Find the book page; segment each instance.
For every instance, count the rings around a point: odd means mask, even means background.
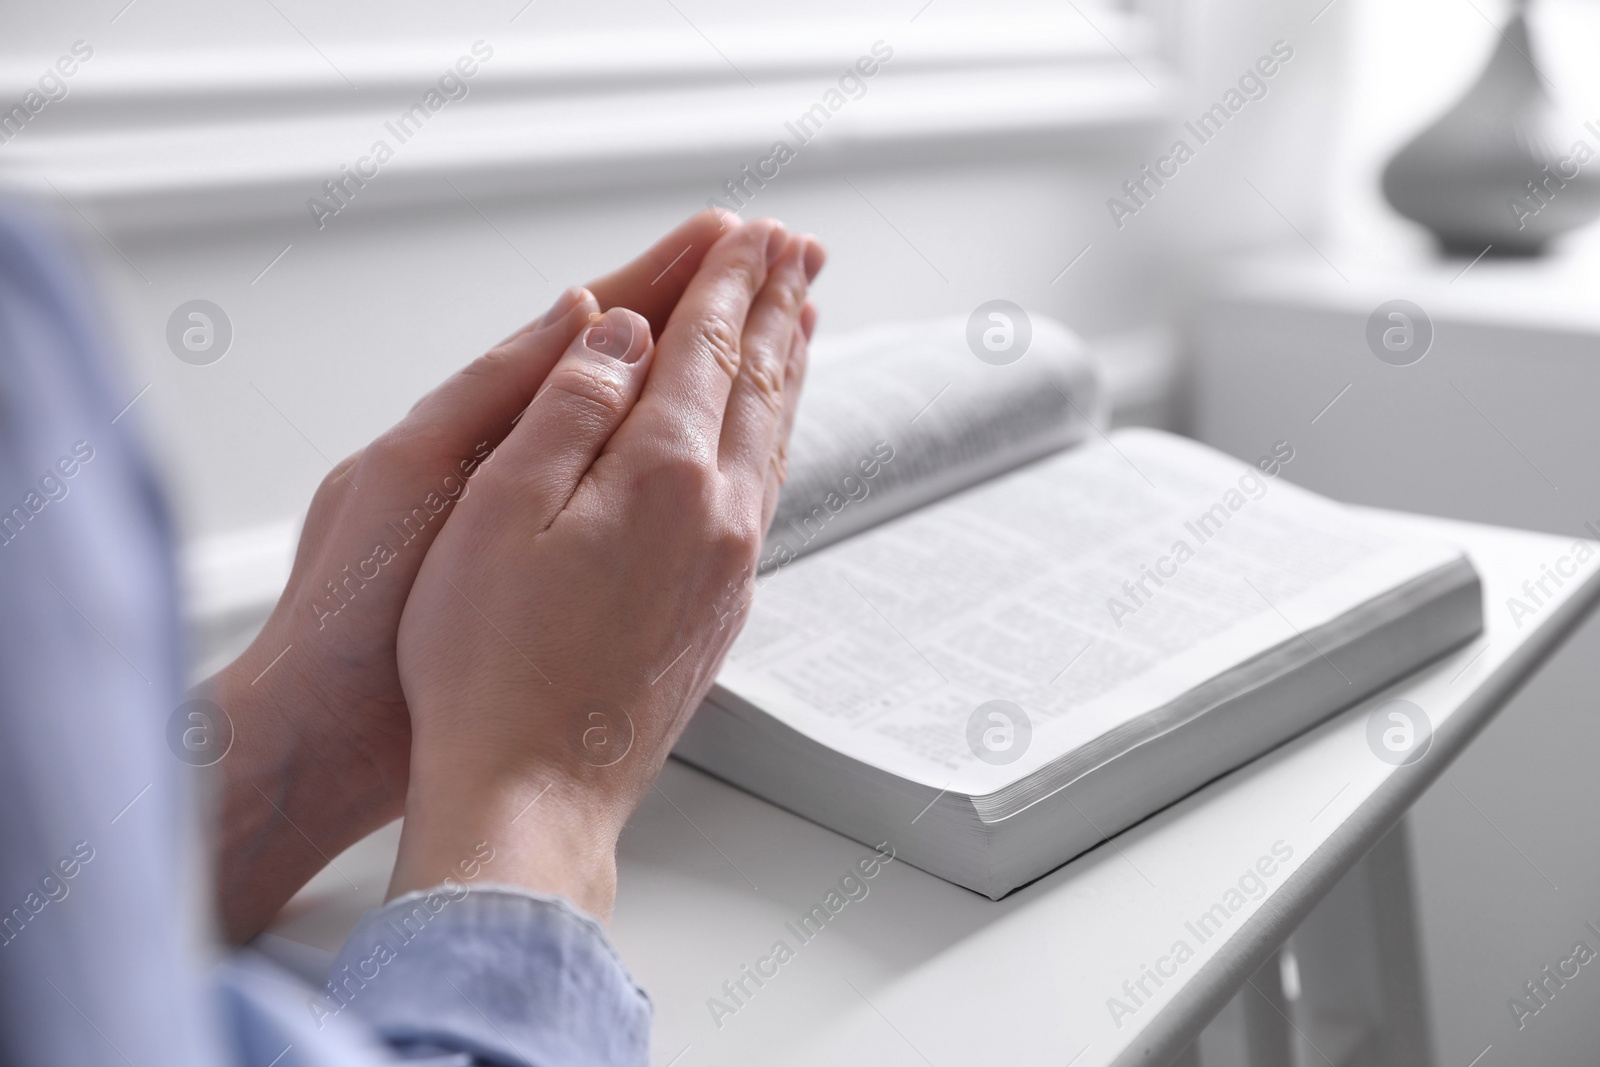
[[[808,374],[791,441],[789,475],[763,552],[764,570],[1033,459],[1076,443],[1090,433],[1088,419],[1101,419],[1101,388],[1096,366],[1074,335],[1053,320],[1034,318],[1030,343],[1020,359],[1002,366],[982,362],[968,347],[965,319],[877,327],[818,350]]]
[[[933,788],[986,794],[1244,661],[1460,556],[1454,546],[1399,537],[1283,480],[1283,458],[1294,450],[1284,441],[1265,459],[1277,477],[1186,440],[1153,431],[1129,430],[1039,462],[891,522],[761,579],[747,625],[731,652],[717,685],[832,748]],[[994,767],[973,757],[967,722],[980,705],[995,698],[1013,701],[1027,713],[1034,734],[1023,758]]]

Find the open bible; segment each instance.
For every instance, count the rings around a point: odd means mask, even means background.
[[[1039,320],[1024,358],[1000,367],[974,358],[959,321],[863,332],[815,360],[793,436],[791,472],[756,577],[745,628],[674,754],[698,767],[866,844],[891,843],[902,860],[996,899],[1471,638],[1482,628],[1480,580],[1458,547],[1403,534],[1289,483],[1293,442],[1263,442],[1260,459],[1247,464],[1180,437],[1141,428],[1103,433],[1102,376],[1065,328]]]

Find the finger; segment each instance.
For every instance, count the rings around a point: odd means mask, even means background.
[[[485,474],[497,485],[510,484],[509,492],[526,508],[537,531],[546,529],[566,504],[588,470],[638,400],[648,374],[653,348],[648,322],[637,313],[614,308],[574,338],[517,425],[498,451],[495,465]]]
[[[546,316],[550,321],[477,359],[419,401],[402,420],[334,469],[329,476],[317,497],[330,502],[319,508],[315,502],[307,521],[307,534],[330,528],[338,511],[331,505],[348,491],[359,492],[367,529],[362,537],[390,523],[412,532],[406,542],[415,546],[389,569],[405,579],[385,586],[401,599],[443,523],[429,520],[442,514],[466,493],[472,477],[506,436],[572,338],[598,309],[587,290],[572,290]]]
[[[728,230],[744,225],[737,215],[716,209],[707,209],[692,216],[631,263],[591,283],[589,287],[604,310],[620,306],[636,311],[649,320],[653,333],[660,337],[673,310],[710,249]]]
[[[808,361],[808,335],[802,327],[797,327],[792,334],[786,363],[783,390],[783,407],[769,455],[763,494],[762,531],[770,529],[782,488],[787,476],[789,443],[797,411]]]
[[[632,262],[595,280],[587,287],[595,296],[602,311],[621,305],[637,311],[650,320],[653,333],[659,334],[688,281],[695,273],[709,248],[730,228],[742,225],[742,220],[730,212],[709,208],[687,219]],[[501,342],[501,346],[547,323],[548,315],[519,328]]]
[[[639,411],[623,432],[630,437],[637,434],[677,439],[708,462],[715,462],[722,421],[732,384],[739,372],[741,339],[750,306],[766,281],[767,269],[781,250],[787,234],[776,221],[763,219],[729,231],[714,245],[685,291],[658,342],[659,354],[639,404]]]
[[[578,295],[588,292],[581,287],[572,287],[563,291],[544,314],[519,328],[499,342],[491,350],[503,348],[527,334],[548,326],[569,311]]]
[[[805,235],[806,246],[804,256],[804,267],[808,283],[814,280],[825,265],[827,257],[825,247],[814,235]]]
[[[599,314],[592,297],[585,290],[572,290],[550,310],[545,325],[479,358],[419,401],[400,422],[334,467],[313,500],[291,574],[291,581],[303,580],[306,569],[316,565],[317,555],[306,547],[320,544],[340,524],[341,501],[358,492],[360,518],[352,536],[387,538],[386,523],[406,531],[406,543],[415,549],[401,554],[386,573],[403,577],[383,584],[383,592],[372,594],[374,607],[386,596],[403,602],[410,583],[443,523],[432,520],[465,494],[471,476],[510,429],[570,340],[591,314]]]
[[[424,457],[448,457],[494,447],[508,434],[521,411],[529,404],[575,335],[600,311],[594,298],[586,289],[574,288],[563,294],[541,320],[524,332],[480,356],[418,401],[405,418],[379,438],[379,442]]]
[[[813,337],[818,315],[818,310],[815,305],[808,301],[802,311],[800,325],[807,341]]]
[[[789,238],[751,306],[741,340],[741,362],[731,390],[723,422],[719,452],[719,469],[731,477],[743,476],[753,489],[759,489],[766,477],[777,428],[784,410],[783,386],[793,335],[798,327],[807,292],[806,261],[809,240],[798,236]]]

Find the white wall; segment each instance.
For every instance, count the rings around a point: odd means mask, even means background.
[[[1000,295],[1098,336],[1146,330],[1163,318],[1154,279],[1161,233],[1116,234],[1102,206],[1164,121],[1173,83],[1149,19],[1089,2],[1064,13],[1040,2],[820,3],[802,9],[699,2],[556,4],[461,5],[293,4],[229,6],[142,0],[131,7],[53,8],[29,14],[0,48],[0,102],[13,98],[74,40],[91,40],[96,53],[69,81],[71,91],[0,148],[0,183],[44,202],[78,233],[113,304],[127,359],[126,391],[164,460],[186,535],[203,548],[216,581],[258,601],[276,570],[245,580],[232,573],[276,552],[326,468],[399,417],[420,392],[546,306],[560,290],[624,260],[717,193],[880,39],[895,57],[749,206],[820,234],[833,256],[816,292],[824,333],[894,317],[958,314]],[[352,163],[478,39],[494,49],[462,99],[447,106],[321,229],[306,206],[343,164]],[[204,368],[179,362],[164,340],[168,315],[193,297],[220,304],[236,331],[228,356]],[[1096,245],[1070,273],[1061,272],[1091,242]]]
[[[895,48],[895,59],[750,207],[821,234],[834,256],[816,291],[824,334],[888,318],[959,313],[999,295],[1063,321],[1162,372],[1148,353],[1208,252],[1271,239],[1283,225],[1235,175],[1243,168],[1290,215],[1315,213],[1316,156],[1281,149],[1327,121],[1336,100],[1339,10],[1315,23],[1263,0],[1161,1],[1136,10],[1095,2],[873,0],[756,7],[719,0],[470,3],[205,5],[186,0],[113,1],[30,10],[0,42],[0,103],[12,99],[74,40],[91,41],[96,53],[69,81],[71,91],[0,148],[0,182],[48,203],[81,234],[115,306],[129,361],[127,389],[163,454],[186,533],[228,557],[224,534],[260,548],[259,533],[294,520],[325,468],[400,416],[419,392],[544,307],[560,289],[620,261],[712,196],[878,39]],[[1179,119],[1214,100],[1277,38],[1293,40],[1297,55],[1257,101],[1136,218],[1114,226],[1106,201],[1180,133]],[[447,107],[321,230],[306,204],[477,39],[495,49],[463,99]],[[165,322],[177,304],[196,297],[219,303],[236,327],[232,352],[213,367],[185,366],[166,349]]]
[[[1495,45],[1505,5],[1426,0],[1403,4],[1340,0],[1350,19],[1349,93],[1328,142],[1329,184],[1323,223],[1308,233],[1343,276],[1301,242],[1218,271],[1195,337],[1198,359],[1192,428],[1206,441],[1247,456],[1260,441],[1289,437],[1299,452],[1290,478],[1341,499],[1578,535],[1600,512],[1592,397],[1600,390],[1600,226],[1575,235],[1560,255],[1542,263],[1449,263],[1434,262],[1425,235],[1385,206],[1377,177],[1389,156],[1463,92]],[[1594,1060],[1600,984],[1574,983],[1520,1030],[1507,1005],[1525,982],[1584,937],[1584,921],[1600,921],[1600,852],[1594,848],[1595,804],[1588,767],[1599,721],[1593,713],[1600,626],[1590,623],[1506,709],[1414,808],[1411,831],[1434,1047],[1439,1065],[1492,1064],[1556,1065]],[[1600,9],[1564,0],[1545,0],[1533,6],[1535,60],[1571,112],[1571,136],[1583,136],[1582,121],[1600,117],[1600,69],[1591,58]],[[1373,307],[1395,297],[1411,298],[1430,313],[1437,332],[1433,352],[1412,368],[1386,367],[1368,353],[1361,333]],[[1317,414],[1348,383],[1352,390],[1321,418]]]

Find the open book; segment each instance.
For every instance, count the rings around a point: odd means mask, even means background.
[[[891,843],[900,859],[996,899],[1469,639],[1483,626],[1479,577],[1456,546],[1399,535],[1286,481],[1294,443],[1263,442],[1260,461],[1249,465],[1183,438],[1141,428],[1102,433],[1102,383],[1093,362],[1062,326],[1036,320],[1032,347],[1018,363],[995,367],[972,356],[960,321],[864,332],[815,363],[794,433],[791,474],[770,534],[746,626],[674,754],[698,767],[866,844]]]

